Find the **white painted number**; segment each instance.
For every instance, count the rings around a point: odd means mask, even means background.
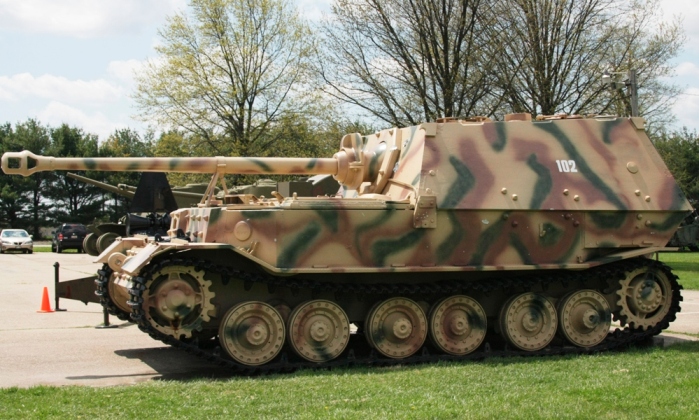
[[[559,172],[578,172],[576,166],[576,164],[574,160],[556,160]]]

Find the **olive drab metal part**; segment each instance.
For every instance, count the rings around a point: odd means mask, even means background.
[[[149,335],[245,373],[283,371],[305,366],[336,366],[348,364],[384,364],[466,359],[491,354],[541,354],[599,351],[647,338],[667,327],[680,309],[680,286],[669,268],[649,257],[662,250],[692,208],[644,132],[644,119],[607,117],[531,119],[528,114],[515,114],[498,123],[482,117],[468,120],[448,119],[366,135],[348,134],[341,139],[339,151],[331,158],[57,158],[36,156],[27,151],[2,155],[3,171],[26,176],[41,170],[169,171],[212,173],[212,180],[198,204],[173,211],[167,240],[139,237],[118,239],[98,256],[100,285],[132,310],[131,317]],[[336,195],[306,197],[274,191],[267,197],[244,194],[214,194],[217,186],[228,192],[223,174],[331,174],[342,186]],[[609,333],[614,319],[623,326],[614,334]]]

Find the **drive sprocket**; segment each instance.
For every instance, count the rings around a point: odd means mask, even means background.
[[[213,282],[204,279],[205,272],[194,267],[191,263],[179,260],[173,260],[162,266],[147,278],[142,296],[143,314],[150,325],[159,331],[175,338],[192,338],[193,331],[201,331],[203,323],[210,321],[211,317],[215,312],[215,308],[211,300],[216,294],[209,289]]]
[[[625,277],[620,282],[620,286],[616,293],[618,297],[617,305],[619,309],[615,314],[622,326],[627,324],[633,329],[650,329],[663,321],[673,308],[681,299],[679,295],[681,287],[676,281],[677,277],[673,275],[668,267],[661,263],[649,259],[645,264],[636,267],[625,273]],[[666,324],[660,328],[666,328]]]

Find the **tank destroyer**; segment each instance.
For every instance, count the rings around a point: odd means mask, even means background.
[[[644,119],[611,117],[563,118],[534,121],[526,114],[512,114],[503,121],[444,119],[411,127],[387,129],[371,135],[347,134],[340,140],[340,150],[331,158],[57,158],[36,156],[27,151],[2,155],[3,171],[26,176],[44,170],[170,171],[212,173],[212,181],[198,205],[172,211],[167,243],[140,237],[118,239],[97,257],[100,281],[117,291],[112,298],[133,309],[131,316],[143,331],[164,342],[182,348],[243,373],[282,371],[307,366],[407,363],[482,357],[484,353],[527,354],[598,351],[648,338],[666,328],[680,309],[680,286],[669,268],[651,257],[664,248],[691,207],[645,133]],[[228,174],[331,174],[343,186],[336,196],[301,197],[274,192],[265,199],[245,194],[213,195],[213,190]],[[611,330],[613,319],[622,326]]]

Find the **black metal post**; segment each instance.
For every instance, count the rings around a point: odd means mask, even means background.
[[[110,328],[119,328],[117,327],[119,326],[110,324],[109,319],[109,314],[106,307],[103,307],[103,320],[104,320],[103,324],[96,326],[95,328],[99,329]]]
[[[54,264],[54,280],[55,284],[54,284],[55,306],[55,311],[66,311],[66,309],[60,309],[59,306],[59,301],[58,288],[57,286],[59,282],[59,269],[60,265],[57,261]]]

